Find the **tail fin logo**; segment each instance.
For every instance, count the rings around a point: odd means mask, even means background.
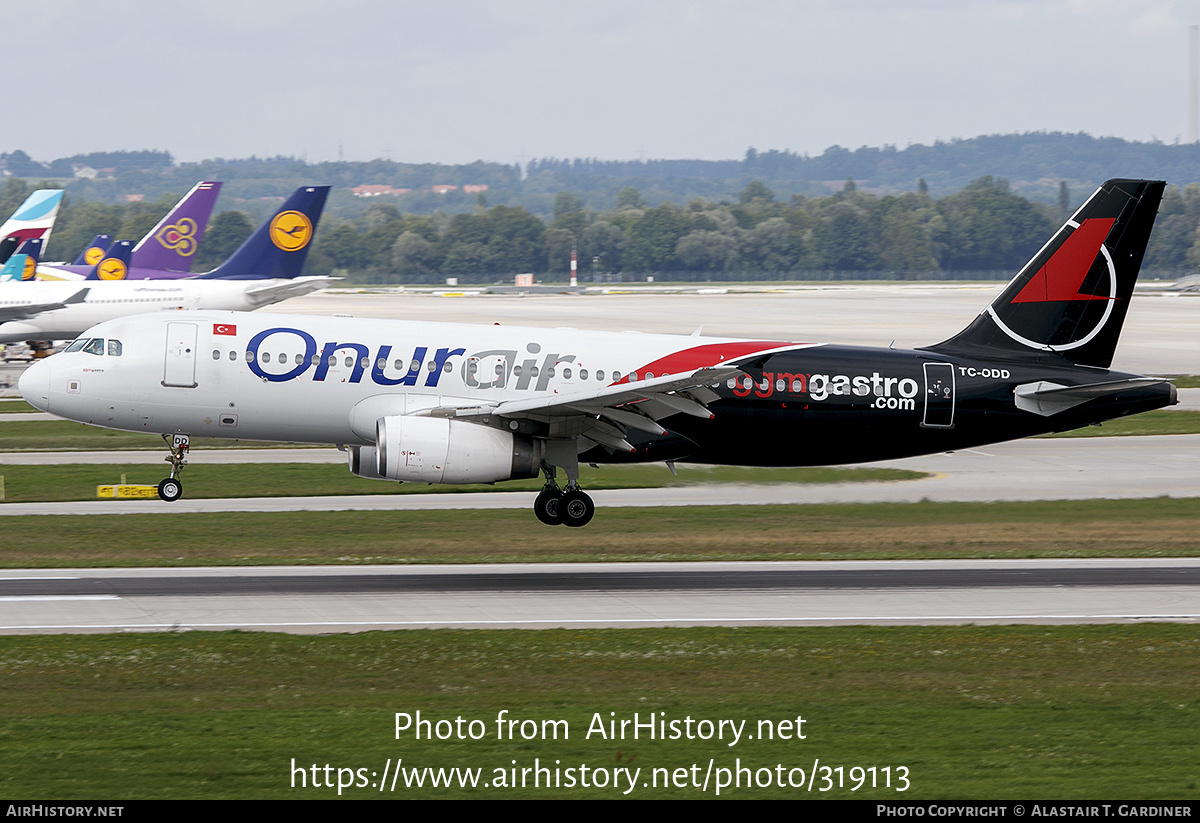
[[[97,246],[93,246],[86,250],[84,256],[84,261],[87,265],[92,266],[96,265],[102,258],[106,250]]]
[[[24,262],[22,274],[22,281],[30,281],[35,279],[36,273],[36,263],[33,256],[27,256]]]
[[[179,256],[188,257],[194,254],[197,248],[197,242],[195,238],[198,231],[197,222],[191,218],[185,217],[174,223],[163,226],[155,235],[155,239],[165,248],[175,251]]]
[[[117,258],[109,258],[101,262],[97,270],[97,275],[99,279],[112,281],[125,279],[128,270],[126,264],[121,260]]]
[[[1017,343],[1040,350],[1065,351],[1085,345],[1098,335],[1111,317],[1117,297],[1117,276],[1112,256],[1104,243],[1115,222],[1114,218],[1089,218],[1080,223],[1069,222],[1066,227],[1071,230],[1008,303],[989,307],[988,312],[1002,331]],[[1073,315],[1073,321],[1062,322],[1066,314]],[[1050,317],[1062,318],[1053,323]]]
[[[289,210],[276,215],[270,225],[270,237],[273,243],[280,249],[286,252],[295,252],[307,246],[313,236],[313,225],[307,216],[301,212]]]

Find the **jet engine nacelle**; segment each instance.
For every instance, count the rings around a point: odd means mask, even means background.
[[[392,480],[455,484],[472,483],[490,483],[509,479],[536,476],[540,465],[532,442],[500,429],[444,418],[409,416],[387,416],[377,419],[377,469],[380,476]]]
[[[381,476],[378,471],[378,460],[376,447],[371,446],[346,446],[349,471],[358,476],[369,479],[388,479]]]

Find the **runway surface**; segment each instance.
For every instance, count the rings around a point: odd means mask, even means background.
[[[0,633],[141,631],[233,628],[311,633],[430,627],[516,628],[697,625],[806,625],[932,623],[1093,623],[1200,620],[1200,560],[1196,559],[560,565],[455,567],[45,570],[0,571]],[[700,326],[710,335],[911,347],[946,339],[970,322],[999,290],[995,285],[919,284],[894,286],[814,286],[751,294],[688,293],[471,297],[324,293],[288,301],[264,311],[424,320],[690,333]],[[886,483],[730,486],[700,484],[668,489],[593,492],[598,507],[784,503],[1018,500],[1172,496],[1200,498],[1200,435],[1168,437],[1032,440],[875,464],[933,472],[928,479]],[[493,493],[203,500],[0,504],[0,515],[332,510],[527,508],[533,494]],[[1159,375],[1200,373],[1200,298],[1141,293],[1135,297],[1113,368]],[[342,462],[345,456],[328,449],[206,451],[201,445],[192,455],[192,471],[211,471],[224,462]],[[9,464],[146,462],[163,465],[160,451],[3,455]]]
[[[604,507],[902,502],[971,502],[1107,498],[1200,497],[1200,435],[1024,440],[967,450],[862,465],[931,472],[931,476],[920,480],[857,483],[726,485],[697,483],[673,488],[589,491],[602,515]],[[53,503],[0,503],[0,516],[284,511],[510,509],[531,507],[535,493],[495,491],[457,494],[437,493],[271,498],[182,499],[171,504],[156,500],[99,500]],[[187,472],[213,471],[219,462],[344,462],[344,455],[329,449],[195,451],[183,478],[186,496]],[[162,455],[156,452],[123,452],[121,462],[162,463]],[[62,452],[37,455],[4,455],[0,460],[64,461]],[[84,453],[82,457],[118,463],[113,453]],[[678,464],[679,477],[687,482],[690,467]]]
[[[505,628],[786,625],[1196,622],[1200,617],[1200,559],[1165,558],[1144,560],[1035,560],[628,564],[573,564],[398,567],[14,570],[0,573],[0,634],[236,629],[315,633],[412,628]]]
[[[688,335],[701,325],[705,335],[875,346],[920,347],[947,339],[968,325],[998,294],[1002,285],[964,282],[844,285],[818,282],[741,294],[737,283],[715,283],[709,288],[666,293],[637,293],[638,287],[615,285],[605,294],[568,295],[556,294],[444,297],[423,293],[361,293],[333,290],[291,299],[260,310],[265,313],[344,315],[409,320],[649,332]],[[1112,368],[1153,375],[1200,374],[1200,297],[1151,288],[1138,290],[1133,297]]]

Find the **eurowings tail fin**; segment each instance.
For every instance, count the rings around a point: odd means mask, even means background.
[[[940,353],[1022,359],[1038,355],[1058,357],[1078,365],[1109,368],[1165,186],[1163,181],[1113,179],[1104,183],[1017,275],[991,305],[958,335],[926,349]]]
[[[21,239],[40,238],[47,243],[64,194],[62,189],[43,189],[34,191],[7,221],[0,225],[0,238],[15,236]]]
[[[312,186],[298,188],[272,217],[255,231],[225,262],[210,272],[198,276],[199,279],[292,279],[301,274],[330,186]]]

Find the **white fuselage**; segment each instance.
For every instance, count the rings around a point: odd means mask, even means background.
[[[0,343],[34,340],[61,340],[75,338],[95,324],[126,316],[168,310],[214,309],[219,310],[251,310],[301,292],[271,294],[271,284],[292,285],[298,281],[230,280],[144,281],[25,282],[0,282],[0,312],[7,308],[65,302],[86,289],[86,297],[80,302],[41,312],[30,318],[0,323]]]
[[[184,432],[192,436],[364,445],[375,443],[377,419],[389,415],[406,415],[436,407],[467,407],[517,400],[583,395],[623,380],[683,372],[785,345],[778,342],[664,335],[301,316],[182,311],[159,317],[135,317],[107,322],[87,330],[87,338],[119,341],[120,356],[112,356],[107,343],[90,347],[105,354],[68,350],[30,368],[21,379],[21,391],[32,404],[58,415],[105,427],[135,431]]]

